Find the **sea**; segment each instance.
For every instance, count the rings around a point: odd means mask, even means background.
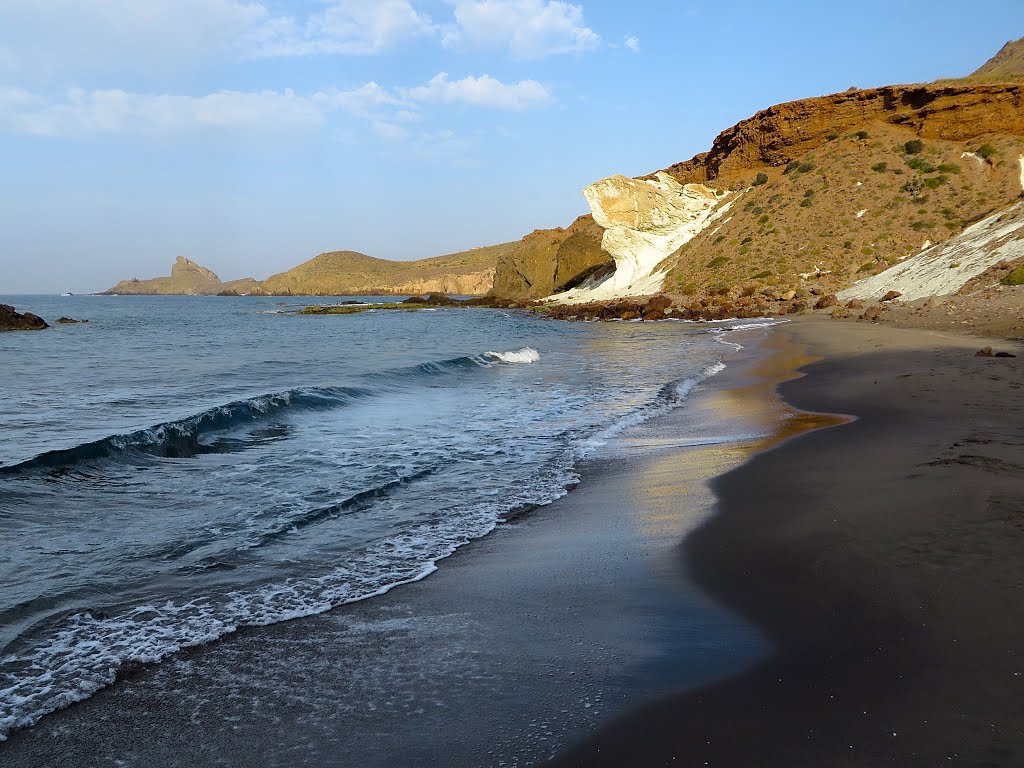
[[[0,296],[2,302],[54,319],[61,315],[90,321],[43,331],[0,333],[0,690],[0,738],[109,685],[125,665],[155,662],[247,627],[263,626],[324,612],[429,576],[458,548],[493,531],[506,520],[562,497],[579,481],[579,465],[608,448],[624,430],[682,405],[693,386],[723,370],[731,332],[760,322],[569,323],[546,320],[528,311],[452,308],[331,315],[299,315],[307,299],[263,297]],[[355,300],[335,296],[317,303]]]

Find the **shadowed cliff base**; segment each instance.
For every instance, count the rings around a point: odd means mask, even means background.
[[[555,761],[556,766],[636,765],[839,766],[946,764],[1017,766],[1024,760],[1024,700],[1019,694],[1024,628],[1019,621],[1024,570],[1019,554],[1024,543],[1024,446],[1019,433],[1021,378],[1018,360],[974,357],[975,340],[874,326],[806,322],[780,330],[806,342],[826,359],[807,368],[807,377],[781,386],[786,399],[803,408],[854,413],[858,420],[837,430],[819,431],[760,455],[716,482],[720,513],[686,541],[686,557],[694,577],[708,592],[762,627],[778,647],[773,657],[750,672],[720,684],[651,704],[616,722]]]

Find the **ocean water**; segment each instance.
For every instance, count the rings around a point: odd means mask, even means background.
[[[312,615],[423,578],[459,546],[489,533],[509,515],[558,499],[576,482],[580,462],[601,451],[624,429],[681,404],[694,385],[721,370],[729,330],[757,323],[559,323],[522,313],[480,309],[447,309],[334,316],[297,316],[302,299],[189,297],[74,297],[0,297],[0,301],[52,318],[67,315],[92,321],[42,332],[0,334],[0,436],[0,737],[109,684],[127,662],[153,662],[237,630]]]

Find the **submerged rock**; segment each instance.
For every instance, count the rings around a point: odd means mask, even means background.
[[[20,313],[16,312],[14,307],[10,305],[0,304],[0,331],[17,330],[39,330],[51,327],[40,317],[32,313]]]
[[[87,323],[90,321],[86,319],[76,319],[64,316],[58,318],[56,322],[60,324],[74,324]]]

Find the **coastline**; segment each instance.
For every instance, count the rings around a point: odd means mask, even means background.
[[[747,349],[727,355],[728,368],[694,390],[683,406],[624,433],[597,459],[584,463],[581,484],[566,497],[523,516],[455,552],[429,578],[319,616],[240,632],[155,665],[124,670],[116,684],[12,737],[0,747],[6,766],[49,764],[68,754],[86,755],[88,764],[169,765],[206,763],[284,765],[303,759],[342,765],[430,764],[443,754],[447,765],[535,764],[641,702],[717,679],[758,661],[768,650],[760,633],[745,620],[707,599],[687,581],[679,555],[680,536],[713,513],[715,501],[706,480],[743,460],[764,441],[789,432],[776,426],[801,427],[772,391],[804,359],[795,346],[762,329],[728,335]]]
[[[1024,626],[1019,619],[1024,602],[1024,442],[1021,438],[1020,360],[974,357],[980,338],[810,318],[775,330],[824,358],[806,368],[806,377],[779,385],[786,402],[810,411],[854,414],[857,420],[837,430],[820,430],[758,455],[714,481],[720,512],[685,540],[685,555],[691,575],[704,590],[760,627],[774,643],[775,652],[761,664],[728,680],[640,707],[562,755],[553,766],[658,765],[780,766],[955,765],[1012,766],[1024,761]],[[1019,353],[1019,344],[993,341],[998,347]]]

